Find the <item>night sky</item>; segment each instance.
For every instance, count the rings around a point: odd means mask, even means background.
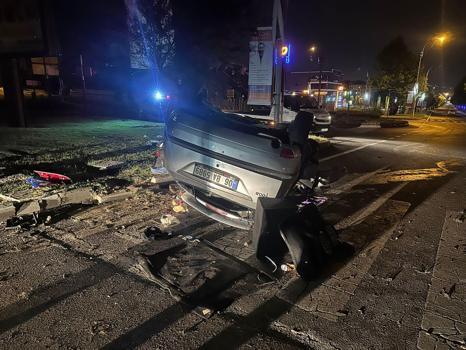
[[[369,0],[347,1],[321,1],[289,0],[286,18],[286,34],[295,47],[295,62],[291,69],[302,70],[310,68],[305,49],[311,44],[315,44],[319,47],[326,68],[336,68],[342,70],[346,79],[365,79],[367,71],[373,70],[376,53],[392,39],[401,34],[411,50],[418,55],[429,35],[448,29],[454,36],[453,40],[442,49],[434,48],[426,50],[424,63],[428,70],[431,66],[430,82],[450,87],[456,85],[466,73],[466,0],[401,0],[381,1]]]
[[[366,74],[374,70],[375,58],[380,49],[397,36],[403,36],[409,48],[417,55],[429,36],[444,30],[450,31],[454,37],[443,49],[435,48],[427,49],[424,62],[426,69],[431,68],[430,83],[448,87],[456,85],[466,73],[466,0],[396,0],[386,1],[368,0],[346,1],[283,0],[285,14],[285,31],[288,41],[293,45],[292,62],[287,70],[302,70],[317,69],[316,63],[310,63],[307,49],[312,43],[318,46],[324,69],[335,68],[343,71],[345,79],[366,79]],[[237,49],[232,55],[233,60],[238,60],[247,65],[248,55],[247,49],[249,38],[256,26],[271,26],[273,0],[200,0],[194,1],[172,0],[175,8],[174,19],[176,24],[176,9],[184,13],[178,15],[178,20],[184,21],[192,15],[191,26],[180,31],[175,27],[175,37],[179,49],[183,42],[191,45],[207,35],[205,31],[208,26],[221,41],[235,40]],[[109,0],[83,0],[79,2],[66,2],[58,12],[61,22],[67,23],[70,30],[62,30],[63,46],[71,46],[71,53],[82,52],[81,46],[94,46],[98,52],[111,53],[111,48],[106,47],[119,30],[126,27],[124,2]],[[217,55],[218,40],[210,51],[203,47],[211,55]],[[249,27],[249,32],[239,29]]]

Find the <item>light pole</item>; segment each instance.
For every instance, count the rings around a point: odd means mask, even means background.
[[[274,83],[273,96],[274,118],[275,126],[282,122],[283,92],[283,62],[280,58],[274,68]],[[273,11],[272,41],[273,41],[275,50],[274,51],[274,55],[277,54],[277,50],[280,50],[281,44],[285,42],[284,27],[283,13],[282,11],[281,0],[274,0]]]
[[[321,59],[319,54],[317,57],[317,61],[319,69],[318,88],[318,95],[317,100],[318,104],[318,108],[320,108],[320,102],[321,88],[322,76],[322,72]],[[311,53],[311,55],[315,54],[316,50],[317,52],[317,47],[314,45],[310,47],[309,50]],[[312,61],[312,58],[311,59]]]
[[[425,51],[428,45],[431,44],[430,48],[431,47],[433,47],[437,42],[440,47],[441,47],[448,38],[448,33],[443,33],[445,34],[440,34],[432,38],[429,38],[425,43],[419,55],[419,59],[416,80],[416,82],[413,88],[413,101],[412,116],[414,117],[416,109],[417,101],[417,96],[420,89],[419,86],[419,79],[422,61]]]

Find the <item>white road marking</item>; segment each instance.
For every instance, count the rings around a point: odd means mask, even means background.
[[[350,190],[354,187],[365,181],[371,177],[388,168],[388,166],[384,166],[374,171],[367,173],[363,175],[361,174],[353,174],[358,175],[356,178],[350,181],[345,181],[345,179],[342,179],[330,184],[329,183],[330,189],[324,193],[327,194],[331,194],[336,195]]]
[[[361,146],[333,155],[323,158],[318,161],[323,162],[340,157],[344,155],[352,153],[371,146],[387,142],[387,140],[383,140],[381,141],[375,142]]]
[[[432,275],[432,279],[425,304],[425,310],[422,321],[417,344],[418,349],[462,348],[466,348],[466,230],[466,221],[464,217],[464,212],[447,211],[438,248]]]

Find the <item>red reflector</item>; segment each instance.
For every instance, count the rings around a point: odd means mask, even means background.
[[[281,152],[280,153],[280,157],[290,159],[295,158],[295,155],[292,149],[288,148],[282,148]]]

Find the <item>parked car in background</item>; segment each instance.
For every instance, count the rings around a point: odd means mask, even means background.
[[[285,94],[284,98],[283,117],[283,123],[289,123],[293,121],[299,111],[310,112],[313,116],[311,133],[316,134],[322,134],[327,132],[330,128],[332,119],[330,113],[325,110],[319,108],[316,99],[304,94]],[[256,119],[268,121],[274,121],[274,111],[273,107],[265,106],[250,106],[250,110],[246,113],[241,113],[241,115]]]
[[[454,105],[450,103],[448,103],[444,105],[431,110],[429,114],[433,116],[449,116],[466,117],[466,112],[461,110]]]

